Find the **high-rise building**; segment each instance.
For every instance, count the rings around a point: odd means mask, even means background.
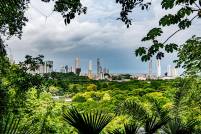
[[[9,55],[9,60],[11,64],[14,64],[15,62],[12,54]]]
[[[80,58],[78,57],[76,57],[75,62],[75,68],[80,68]]]
[[[72,65],[69,69],[69,72],[73,72],[73,68]]]
[[[167,73],[169,77],[172,76],[171,67],[171,65],[168,65],[167,69]]]
[[[75,73],[78,75],[80,75],[81,71],[80,62],[80,58],[78,56],[75,60]]]
[[[161,62],[159,58],[157,61],[157,77],[161,77]]]
[[[177,69],[174,67],[172,67],[171,70],[171,76],[173,77],[177,77],[178,75]]]
[[[100,60],[101,59],[97,58],[97,75],[99,76],[101,72],[100,69],[101,68],[100,64]]]
[[[150,60],[148,64],[148,76],[151,77],[152,75],[152,60]]]
[[[68,69],[68,65],[66,65],[65,68],[65,73],[68,73],[69,67]]]
[[[89,79],[93,79],[93,67],[92,60],[89,60],[88,71],[88,75]]]

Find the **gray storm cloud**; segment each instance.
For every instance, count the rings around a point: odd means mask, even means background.
[[[22,60],[25,55],[29,54],[34,56],[40,54],[45,54],[46,59],[53,60],[57,69],[62,65],[73,64],[75,56],[80,56],[84,68],[86,68],[90,58],[94,60],[98,57],[102,58],[105,66],[109,67],[114,72],[128,72],[132,73],[141,72],[147,72],[147,64],[141,62],[139,58],[136,58],[133,52],[139,45],[148,45],[150,44],[140,42],[141,40],[148,30],[154,27],[158,26],[158,21],[160,17],[164,15],[164,13],[161,9],[158,0],[153,0],[153,5],[149,11],[142,12],[144,11],[135,10],[131,15],[134,19],[133,25],[128,30],[125,25],[116,19],[119,15],[120,8],[114,1],[102,0],[83,0],[83,4],[88,7],[88,11],[87,15],[78,16],[70,25],[65,26],[62,18],[58,13],[54,13],[46,20],[44,16],[39,13],[42,11],[47,15],[51,13],[52,7],[52,3],[50,6],[42,4],[39,0],[35,0],[31,3],[32,7],[27,13],[29,21],[24,29],[22,40],[13,37],[8,43],[9,47],[11,49],[16,61]],[[177,42],[182,42],[184,37],[189,38],[194,34],[200,31],[195,25],[191,30],[178,35],[173,39]],[[164,60],[163,62],[163,70],[166,71],[166,66],[176,57],[173,54],[172,59]],[[175,28],[166,28],[165,36],[170,35]],[[164,40],[165,38],[160,39]]]

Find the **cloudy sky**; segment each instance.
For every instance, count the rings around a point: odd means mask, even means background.
[[[17,62],[18,61],[22,60],[26,54],[36,56],[39,54],[43,54],[46,60],[54,60],[54,69],[58,71],[62,65],[74,65],[74,61],[75,57],[79,56],[81,60],[81,66],[85,72],[86,71],[89,60],[93,60],[94,66],[95,67],[96,58],[100,58],[102,66],[109,68],[111,72],[126,73],[147,73],[147,63],[142,63],[139,58],[135,57],[134,50],[141,45],[150,45],[147,43],[142,43],[141,40],[150,29],[158,26],[158,21],[167,11],[161,10],[160,4],[160,0],[152,0],[153,3],[149,11],[134,10],[131,16],[133,19],[133,24],[128,30],[122,22],[115,19],[119,17],[120,7],[115,2],[115,0],[82,0],[83,5],[87,6],[88,10],[86,15],[82,15],[73,20],[70,25],[65,26],[63,19],[60,14],[53,12],[52,14],[53,3],[47,4],[40,2],[42,0],[32,0],[30,7],[26,14],[29,20],[24,30],[23,36],[21,40],[14,38],[7,42],[9,49]],[[198,25],[200,23],[195,23],[193,27],[190,29],[180,33],[171,40],[176,42],[181,43],[195,34],[199,35],[201,29]],[[165,72],[168,64],[172,64],[172,60],[176,58],[175,54],[165,56],[167,57],[161,61],[163,74]],[[164,29],[165,31],[164,38],[160,38],[164,41],[166,37],[175,31],[175,27],[169,27]],[[49,16],[46,20],[45,16]]]

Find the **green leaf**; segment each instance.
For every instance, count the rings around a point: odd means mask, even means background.
[[[178,49],[178,45],[173,43],[169,44],[168,43],[165,47],[166,52],[170,53],[174,52],[173,51]]]
[[[159,24],[160,25],[164,26],[168,26],[173,24],[177,24],[181,19],[178,15],[167,14],[169,15],[166,15],[160,19]]]
[[[158,36],[162,36],[161,35],[163,32],[161,28],[155,28],[151,29],[148,33],[147,36],[142,39],[142,41],[153,40]]]
[[[187,14],[188,17],[191,13],[193,13],[192,9],[189,7],[184,7],[180,9],[177,13],[177,14],[180,18],[184,18]]]
[[[65,121],[78,130],[80,134],[99,134],[102,130],[113,118],[113,117],[107,114],[103,114],[102,112],[88,113],[87,114],[83,113],[82,114],[78,112],[79,111],[75,108],[73,107],[69,109],[68,109],[66,113],[64,113],[63,117]]]
[[[135,52],[136,56],[140,56],[144,54],[146,54],[146,48],[144,47],[139,47]]]
[[[174,5],[175,0],[163,0],[161,4],[163,9],[164,7],[167,11],[167,9],[171,9],[175,6]]]
[[[191,21],[187,19],[184,20],[181,21],[181,23],[180,21],[178,25],[180,29],[185,29],[191,26]]]

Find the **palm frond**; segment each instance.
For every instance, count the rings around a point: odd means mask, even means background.
[[[105,114],[101,113],[103,112],[87,113],[88,114],[82,113],[82,114],[78,112],[78,111],[75,107],[71,107],[73,108],[68,109],[63,115],[64,120],[72,126],[76,128],[80,134],[99,134],[102,130],[113,118],[112,116]]]
[[[194,132],[195,128],[196,124],[197,126],[197,121],[192,120],[185,124],[183,123],[182,122],[180,119],[176,118],[174,119],[173,119],[166,124],[168,125],[166,125],[162,128],[163,130],[166,134],[177,134],[181,133],[182,134],[192,134]]]
[[[162,117],[161,116],[159,120],[158,117],[154,116],[152,116],[148,118],[145,122],[145,126],[144,129],[145,127],[145,132],[149,134],[153,134],[154,133],[158,131],[156,130],[158,130],[168,123],[169,120],[170,122],[170,118],[168,116]]]
[[[27,126],[21,124],[21,118],[12,114],[8,114],[5,118],[3,124],[1,132],[3,134],[35,134],[38,132],[34,130],[32,129],[31,128],[31,127],[27,125]]]
[[[130,124],[124,124],[124,131],[122,132],[118,129],[116,129],[111,132],[108,133],[111,134],[137,134],[140,127],[137,123],[134,123]]]
[[[126,133],[122,132],[118,129],[114,129],[112,132],[108,132],[108,134],[124,134]]]
[[[134,124],[124,124],[125,132],[127,134],[137,134],[140,127],[137,123],[132,123]]]
[[[135,119],[140,121],[146,119],[148,115],[148,114],[144,108],[139,104],[136,102],[132,100],[127,101],[123,102],[119,108],[118,107],[117,113],[120,114],[126,114],[134,118]]]

